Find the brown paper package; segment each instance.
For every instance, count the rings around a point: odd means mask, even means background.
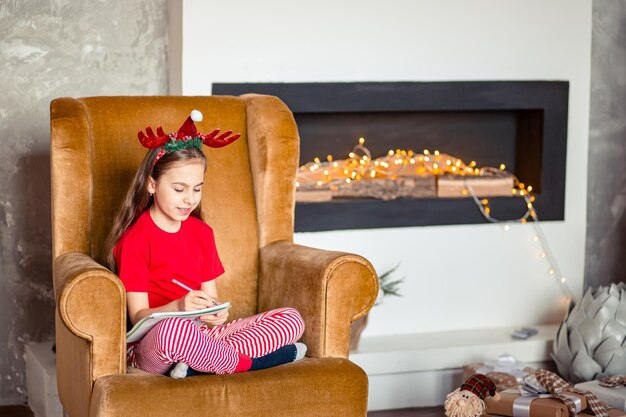
[[[530,417],[569,417],[569,411],[566,405],[560,400],[552,398],[538,398],[533,401],[530,407]],[[500,398],[497,402],[491,397],[486,397],[485,402],[486,414],[513,417],[513,401],[521,396],[517,390],[509,390],[499,393]],[[581,398],[581,409],[584,410],[587,408],[587,403],[585,398],[577,394],[571,393]]]
[[[621,417],[626,416],[625,412],[619,409],[615,408],[610,408],[607,410],[609,417]],[[578,414],[578,417],[594,417],[594,415],[590,412],[582,412]],[[498,417],[497,415],[493,414],[484,414],[480,417]]]

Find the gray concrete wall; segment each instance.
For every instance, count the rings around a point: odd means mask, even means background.
[[[22,403],[26,400],[23,354],[25,342],[52,339],[54,334],[52,281],[51,274],[49,141],[49,101],[58,96],[125,95],[146,95],[167,94],[167,0],[86,1],[78,0],[43,0],[11,1],[3,0],[0,4],[0,404]]]
[[[593,23],[589,155],[588,178],[588,202],[585,283],[585,288],[594,287],[624,280],[626,269],[626,1],[602,0],[594,0],[593,5]]]

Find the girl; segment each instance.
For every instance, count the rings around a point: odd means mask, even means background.
[[[203,143],[212,147],[226,146],[241,136],[228,131],[218,137],[218,129],[206,135],[197,132],[194,121],[202,121],[202,114],[195,109],[176,133],[166,135],[159,126],[156,136],[148,126],[146,135],[139,131],[139,140],[149,151],[137,171],[107,241],[109,268],[117,272],[127,291],[128,318],[132,324],[155,312],[196,310],[219,303],[215,279],[225,272],[217,252],[212,229],[201,220],[200,203],[206,159],[201,147]],[[307,346],[296,342],[303,334],[304,324],[299,312],[292,308],[282,308],[227,323],[228,310],[199,317],[199,321],[177,318],[168,318],[158,323],[140,341],[129,344],[127,349],[129,365],[154,373],[164,374],[177,363],[170,373],[174,378],[187,376],[187,365],[195,371],[222,374],[266,368],[302,358]],[[176,281],[193,290],[189,291],[176,284]]]

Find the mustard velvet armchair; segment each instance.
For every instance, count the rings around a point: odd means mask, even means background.
[[[366,416],[368,379],[365,373],[348,359],[350,323],[366,314],[373,304],[379,287],[376,273],[368,261],[357,255],[306,248],[293,243],[295,184],[300,138],[291,112],[277,97],[260,95],[198,97],[119,97],[59,98],[51,102],[51,154],[53,275],[56,300],[57,387],[65,414],[72,417],[95,416]],[[217,149],[204,148],[208,161],[202,204],[204,220],[213,227],[220,256],[227,272],[217,281],[221,297],[232,302],[231,319],[283,306],[293,306],[302,313],[307,327],[302,340],[309,347],[306,359],[267,370],[238,374],[188,377],[180,381],[126,367],[125,331],[126,327],[125,290],[119,278],[105,267],[104,241],[131,179],[146,151],[137,141],[137,131],[148,126],[162,125],[166,132],[176,131],[193,108],[204,112],[204,121],[197,124],[199,132],[208,132],[211,128],[231,129],[243,136],[229,147]]]

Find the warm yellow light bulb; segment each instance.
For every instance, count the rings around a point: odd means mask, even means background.
[[[488,199],[483,199],[482,201],[481,199],[481,204],[486,205],[489,203]]]
[[[429,155],[430,153],[428,149],[424,149],[423,152],[424,155]]]
[[[530,192],[531,192],[533,188],[530,184],[527,188],[527,191]]]
[[[505,164],[500,164],[500,170],[505,170],[506,167]]]
[[[329,171],[328,170],[324,170],[323,173],[324,175],[328,175],[329,173]]]
[[[333,160],[333,159],[332,155],[328,154],[330,155],[327,155],[327,160],[328,162],[332,162]]]
[[[350,158],[354,158],[355,157],[355,153],[354,152],[350,152],[349,155]]]
[[[393,150],[389,150],[388,153],[389,156],[393,156],[394,155],[394,151]]]
[[[317,156],[316,158],[315,156],[314,161],[316,164],[321,164],[321,162],[319,158]]]
[[[434,151],[435,156],[439,156],[440,154],[441,153],[437,150]]]
[[[360,137],[359,140],[359,144],[362,144],[360,145],[364,144],[365,140],[364,137]]]
[[[320,186],[324,183],[321,181],[317,181],[316,185],[317,184],[319,186]]]
[[[549,274],[553,275],[555,272],[554,268],[550,268],[548,271]]]
[[[370,173],[370,177],[373,178],[376,176],[376,171],[371,171]]]
[[[435,170],[439,168],[439,166],[436,162],[435,164],[434,162],[433,167]]]
[[[561,277],[560,281],[561,283],[565,283],[566,282],[566,278],[565,277]]]

